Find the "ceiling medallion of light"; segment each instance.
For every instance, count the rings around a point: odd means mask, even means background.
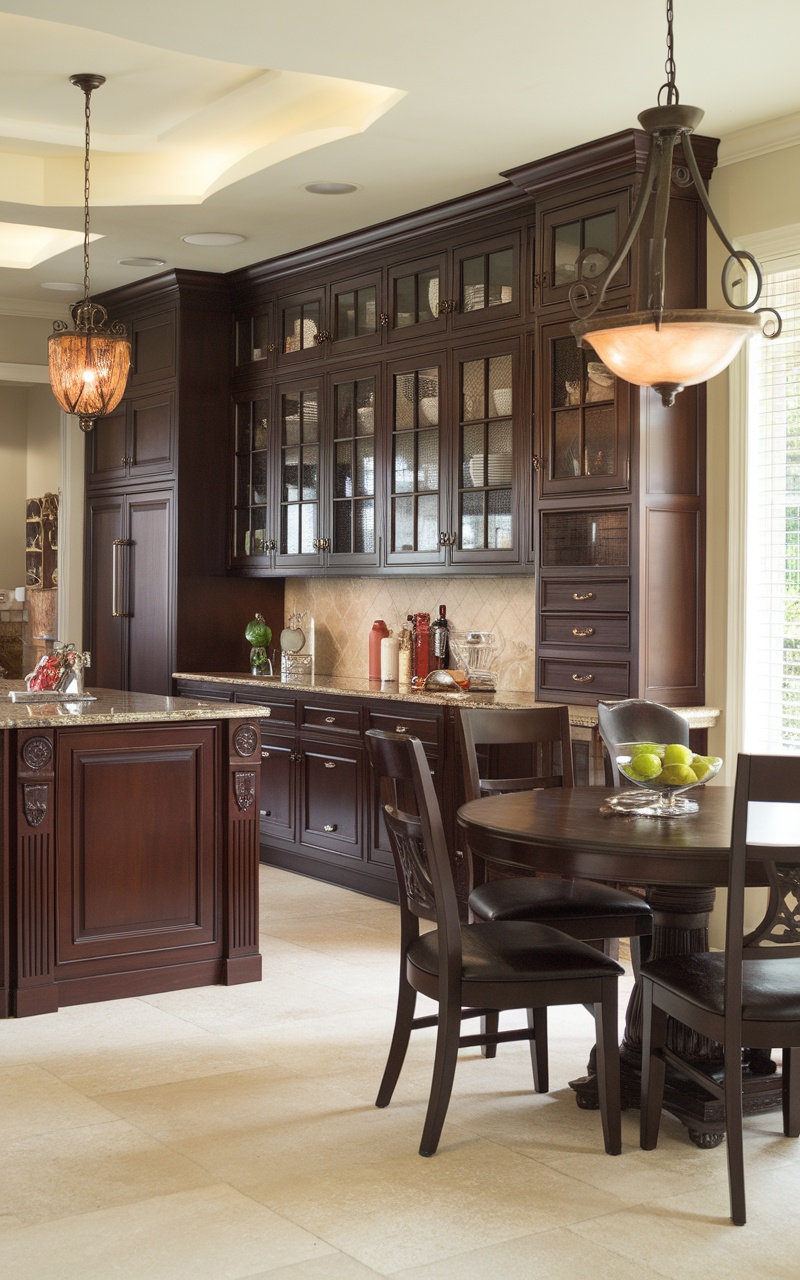
[[[71,308],[74,327],[71,331],[65,321],[55,321],[53,335],[47,340],[50,383],[57,401],[65,412],[78,415],[81,431],[91,431],[97,419],[111,412],[119,402],[124,392],[130,365],[131,348],[123,325],[119,321],[109,324],[107,310],[89,298],[89,250],[90,228],[89,198],[90,182],[90,103],[92,91],[105,83],[105,77],[95,74],[78,74],[69,78],[85,95],[84,214],[84,298]]]
[[[781,329],[781,316],[769,307],[753,312],[761,294],[762,274],[753,255],[733,247],[712,210],[689,137],[703,119],[702,109],[680,104],[675,75],[672,0],[667,0],[667,80],[658,93],[658,105],[642,112],[638,118],[642,128],[651,134],[650,149],[642,184],[627,227],[613,255],[601,250],[585,248],[577,259],[579,276],[587,258],[601,256],[608,263],[599,275],[579,278],[570,290],[569,301],[578,320],[570,327],[581,345],[591,345],[603,362],[618,376],[636,385],[653,387],[667,407],[684,387],[707,381],[729,365],[748,337],[759,331],[769,338],[777,337]],[[693,309],[669,310],[664,307],[666,238],[674,148],[680,138],[686,167],[678,179],[694,185],[706,215],[729,255],[722,272],[722,291],[730,312]],[[635,241],[654,191],[654,211],[647,310],[634,313],[597,315],[609,285]],[[752,297],[736,302],[731,289],[746,284],[752,274]]]

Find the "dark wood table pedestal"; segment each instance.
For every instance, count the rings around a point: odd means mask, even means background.
[[[599,810],[604,788],[576,788],[571,791],[552,790],[489,798],[463,806],[458,817],[469,854],[490,863],[620,882],[644,887],[655,917],[649,959],[708,950],[708,921],[717,890],[699,882],[706,875],[711,884],[726,884],[732,789],[708,788],[702,798],[701,814],[667,820],[602,815]],[[690,1139],[701,1148],[717,1147],[725,1135],[723,1104],[684,1077],[668,1073],[663,1106],[686,1126]],[[757,1114],[781,1108],[781,1080],[774,1061],[761,1051],[744,1052],[744,1114]],[[641,991],[636,981],[630,997],[621,1047],[622,1101],[624,1108],[639,1108],[642,1032]],[[671,1019],[668,1043],[717,1079],[722,1069],[721,1047]],[[598,1104],[593,1052],[585,1076],[570,1082],[579,1107],[594,1110]]]

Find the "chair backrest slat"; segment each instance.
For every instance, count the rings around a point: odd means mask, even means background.
[[[568,709],[565,705],[554,704],[550,706],[521,709],[489,708],[484,709],[462,708],[457,709],[458,733],[464,783],[465,799],[470,800],[480,798],[481,794],[494,794],[504,789],[502,784],[507,781],[507,789],[520,790],[520,782],[528,789],[557,786],[573,786],[574,778]],[[481,777],[479,755],[480,747],[515,747],[530,747],[533,772],[524,778],[490,779]]]

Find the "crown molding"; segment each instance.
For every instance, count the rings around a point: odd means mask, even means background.
[[[728,134],[721,140],[717,164],[721,167],[800,144],[800,112],[757,124]]]
[[[21,298],[0,297],[0,315],[47,319],[62,318],[69,318],[70,312],[69,305],[64,302],[35,301]]]

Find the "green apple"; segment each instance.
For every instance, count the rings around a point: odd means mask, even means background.
[[[679,744],[669,744],[664,748],[663,760],[665,765],[683,765],[690,766],[693,757],[693,753],[690,748]]]
[[[636,772],[639,777],[643,779],[651,779],[656,777],[660,773],[662,766],[661,758],[656,754],[652,752],[643,752],[633,757],[631,764],[632,769]]]
[[[660,784],[672,786],[686,786],[698,782],[697,776],[693,770],[688,764],[676,762],[666,764],[656,780]]]
[[[662,758],[665,749],[663,745],[650,742],[643,742],[630,745],[630,750],[632,757],[641,754],[652,754]]]

